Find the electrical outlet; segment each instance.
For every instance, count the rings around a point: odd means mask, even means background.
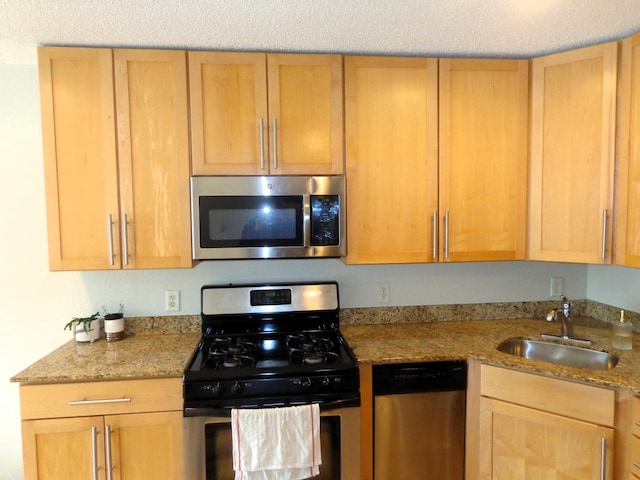
[[[561,277],[551,277],[550,288],[550,296],[553,297],[557,297],[561,296],[564,292],[563,291],[563,278]]]
[[[377,291],[378,303],[389,303],[390,299],[390,287],[389,283],[379,283],[377,286]]]
[[[180,290],[165,290],[165,307],[166,311],[180,311]]]

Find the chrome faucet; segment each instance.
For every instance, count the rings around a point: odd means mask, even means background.
[[[573,326],[571,316],[571,303],[565,295],[561,295],[562,305],[562,309],[552,309],[546,316],[547,322],[558,321],[558,317],[561,313],[562,316],[560,320],[561,326],[561,337],[564,339],[569,339],[573,338]]]
[[[546,315],[546,319],[548,322],[559,321],[561,325],[561,335],[544,334],[540,335],[544,338],[553,339],[559,339],[587,345],[594,343],[590,340],[577,338],[573,336],[573,327],[571,313],[571,303],[566,296],[561,295],[562,304],[562,308],[553,309]]]

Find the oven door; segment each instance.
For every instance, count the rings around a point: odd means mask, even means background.
[[[194,416],[196,417],[184,417],[185,478],[191,480],[234,480],[232,461],[231,424],[229,417]],[[321,411],[321,445],[322,463],[319,476],[312,477],[316,480],[350,480],[360,478],[360,411],[359,407],[346,407]]]

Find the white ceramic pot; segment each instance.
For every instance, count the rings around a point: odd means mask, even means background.
[[[92,321],[88,326],[87,330],[85,331],[82,326],[75,326],[74,330],[75,334],[75,338],[77,342],[92,342],[100,338],[100,320],[99,318]]]

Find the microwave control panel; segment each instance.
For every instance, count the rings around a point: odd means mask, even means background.
[[[336,246],[340,244],[340,195],[311,195],[311,246]]]

